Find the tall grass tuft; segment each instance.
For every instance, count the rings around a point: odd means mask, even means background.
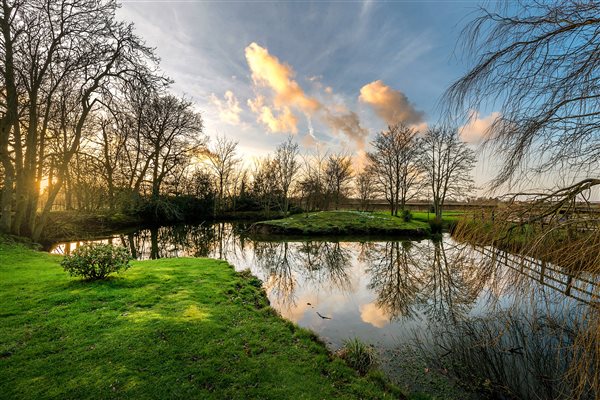
[[[372,369],[376,364],[376,358],[373,346],[366,344],[358,339],[354,338],[345,341],[342,348],[338,351],[338,355],[351,367],[356,370],[359,374],[364,375]]]

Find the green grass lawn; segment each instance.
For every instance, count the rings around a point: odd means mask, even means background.
[[[389,212],[332,211],[322,211],[292,215],[287,218],[260,222],[256,224],[255,232],[264,233],[281,233],[311,235],[356,234],[394,234],[411,236],[427,236],[430,231],[429,221],[434,219],[434,214],[429,214],[425,212],[414,212],[412,221],[406,222],[400,217],[391,216]],[[462,213],[458,212],[450,212],[444,214],[443,222],[447,223],[459,219]]]
[[[443,213],[442,218],[442,222],[449,223],[458,221],[466,214],[462,211],[447,211]],[[413,220],[425,222],[432,221],[436,218],[434,213],[420,212],[412,212]]]
[[[328,352],[312,333],[280,318],[268,304],[259,281],[248,274],[238,274],[224,261],[184,258],[137,262],[122,275],[104,282],[85,282],[68,276],[59,265],[60,257],[34,251],[22,245],[0,241],[0,398],[36,399],[49,398],[70,399],[149,398],[248,399],[403,398],[401,392],[386,383],[379,372],[362,377]]]

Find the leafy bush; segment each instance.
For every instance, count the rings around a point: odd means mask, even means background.
[[[413,218],[412,212],[409,210],[402,210],[401,215],[402,220],[406,222],[410,222]]]
[[[358,339],[354,338],[344,342],[342,349],[337,354],[351,367],[358,371],[360,375],[364,375],[375,366],[376,362],[375,351],[373,347],[364,343]]]
[[[104,279],[110,274],[114,272],[118,273],[129,268],[129,263],[131,257],[127,249],[124,247],[98,243],[85,244],[78,248],[69,256],[67,256],[62,260],[61,265],[66,272],[73,276],[80,276],[86,279],[93,280]]]

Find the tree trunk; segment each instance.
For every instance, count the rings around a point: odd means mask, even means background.
[[[2,16],[0,19],[0,29],[2,30],[5,52],[4,63],[4,88],[6,99],[6,109],[5,114],[0,120],[0,161],[4,167],[5,179],[0,208],[0,230],[6,231],[10,231],[12,226],[12,218],[15,176],[15,169],[10,157],[9,150],[9,142],[10,134],[12,129],[19,129],[18,116],[18,100],[15,80],[13,46],[13,42],[11,32],[10,20],[13,14],[13,8],[9,6],[8,1],[2,0]]]

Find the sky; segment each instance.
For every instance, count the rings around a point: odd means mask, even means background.
[[[304,1],[203,1],[123,0],[117,16],[135,24],[137,33],[156,49],[163,71],[175,80],[172,90],[193,100],[203,116],[206,134],[212,138],[224,135],[239,142],[239,152],[246,160],[265,155],[292,134],[301,147],[301,151],[343,151],[355,156],[356,164],[360,165],[374,135],[391,123],[403,122],[420,130],[436,123],[440,116],[439,98],[449,84],[466,71],[468,66],[455,49],[461,29],[479,5],[473,1],[395,1],[391,2],[357,1],[308,2]],[[474,119],[461,130],[461,136],[475,148],[486,129],[497,114],[494,110],[471,110]],[[482,153],[475,171],[476,184],[482,188],[492,176],[496,165],[492,158]]]

